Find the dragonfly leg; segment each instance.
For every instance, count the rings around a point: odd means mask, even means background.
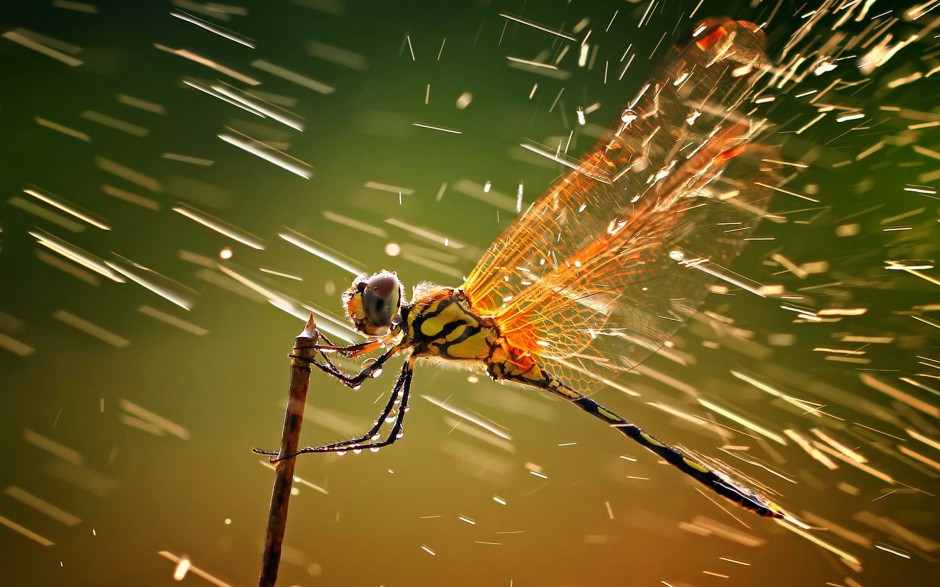
[[[745,486],[712,469],[679,449],[666,444],[652,436],[636,425],[613,412],[592,399],[570,388],[549,375],[549,380],[537,386],[568,400],[584,411],[601,420],[664,459],[668,463],[695,479],[712,490],[733,502],[762,516],[780,518],[786,517],[783,510],[778,506]]]
[[[358,374],[351,376],[344,373],[338,368],[323,354],[326,364],[321,363],[313,359],[305,359],[291,354],[291,358],[297,358],[305,361],[331,376],[348,387],[356,389],[366,380],[373,377],[379,372],[386,361],[401,349],[394,347],[375,360],[372,364],[362,369]]]
[[[380,416],[369,431],[360,437],[340,442],[317,446],[309,446],[299,450],[293,454],[271,459],[272,462],[308,453],[346,452],[350,450],[375,449],[390,445],[403,436],[403,421],[408,408],[413,369],[414,358],[410,358],[403,366],[401,373],[395,385],[388,403]],[[387,437],[383,441],[375,438],[387,418],[400,399],[400,403],[394,423]],[[277,457],[276,452],[254,450],[254,452]]]
[[[354,358],[373,351],[383,346],[384,340],[372,340],[347,346],[337,346],[328,338],[324,334],[320,333],[320,337],[328,343],[325,345],[317,345],[314,347],[322,353],[329,352],[335,352],[343,355],[349,358]]]

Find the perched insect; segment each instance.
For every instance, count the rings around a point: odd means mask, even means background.
[[[396,274],[384,272],[358,278],[343,295],[346,310],[358,331],[369,337],[367,342],[350,346],[318,345],[322,358],[311,364],[353,389],[380,373],[384,362],[397,353],[409,353],[388,402],[373,428],[357,439],[301,449],[297,454],[379,449],[400,439],[416,359],[431,358],[484,368],[494,380],[521,383],[558,395],[614,428],[721,495],[763,516],[784,517],[780,507],[680,450],[663,443],[586,395],[619,373],[629,370],[658,350],[702,302],[716,273],[739,253],[743,239],[764,214],[775,172],[762,163],[770,149],[752,140],[764,123],[747,115],[757,78],[763,75],[763,32],[749,22],[712,19],[699,24],[689,41],[677,47],[663,71],[642,90],[584,160],[556,182],[492,244],[460,289],[421,283],[408,303]],[[342,372],[328,359],[328,352],[355,358],[380,349],[388,349],[352,377]],[[382,438],[381,428],[398,405],[388,437]]]

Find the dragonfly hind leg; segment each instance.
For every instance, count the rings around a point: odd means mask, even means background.
[[[403,436],[403,421],[408,408],[413,370],[414,359],[409,359],[405,363],[393,389],[390,398],[382,412],[368,432],[359,437],[339,442],[323,445],[305,447],[292,454],[281,456],[275,451],[264,451],[256,449],[252,452],[275,457],[270,460],[274,462],[302,454],[313,453],[346,452],[352,450],[372,449],[376,450],[380,448],[391,444]],[[382,441],[378,435],[383,425],[399,401],[398,412],[388,436]]]

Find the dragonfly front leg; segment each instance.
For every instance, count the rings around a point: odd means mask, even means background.
[[[371,340],[343,347],[335,345],[331,340],[320,332],[320,338],[326,341],[327,345],[316,345],[316,349],[322,353],[331,352],[336,352],[348,358],[354,358],[369,353],[382,347],[387,343],[384,339]]]
[[[300,359],[305,361],[319,369],[345,385],[353,389],[358,389],[364,381],[375,376],[380,372],[385,362],[401,349],[398,347],[394,347],[379,357],[372,363],[362,369],[358,374],[351,376],[344,373],[338,368],[324,355],[327,364],[320,363],[314,359],[306,359],[292,355],[290,357]]]
[[[313,453],[345,452],[351,450],[357,450],[368,449],[377,450],[382,447],[390,445],[403,436],[403,421],[408,408],[413,371],[414,358],[410,358],[404,364],[400,375],[394,387],[390,398],[382,413],[368,432],[360,437],[340,442],[317,446],[309,446],[302,449],[293,454],[279,458],[272,458],[270,462],[275,462],[284,458],[291,458],[300,454]],[[400,402],[395,420],[387,438],[380,441],[377,437],[382,426],[399,400]],[[277,452],[261,451],[256,450],[255,452],[268,455],[277,456]]]

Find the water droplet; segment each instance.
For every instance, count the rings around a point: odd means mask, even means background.
[[[308,565],[307,570],[309,575],[313,577],[318,577],[322,575],[322,568],[319,563],[313,562]]]
[[[639,117],[634,110],[630,109],[624,109],[621,114],[621,120],[625,126],[627,126]]]
[[[836,65],[833,60],[829,57],[824,57],[817,63],[814,69],[814,75],[820,76],[833,70],[836,69]]]
[[[463,92],[458,98],[456,102],[456,106],[458,110],[462,110],[469,106],[472,101],[473,97],[472,93],[468,92]]]

